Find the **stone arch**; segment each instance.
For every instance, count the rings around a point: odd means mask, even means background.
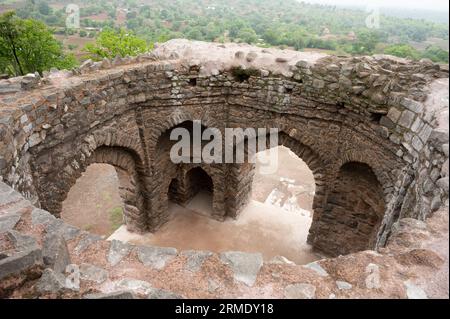
[[[214,209],[214,202],[216,202],[214,195],[218,192],[214,192],[214,185],[218,183],[213,180],[215,179],[212,171],[207,166],[197,165],[183,165],[179,170],[178,176],[172,179],[169,185],[168,194],[168,200],[172,200],[178,204],[183,205],[187,204],[200,190],[203,190],[211,193],[212,197],[211,207]]]
[[[84,139],[84,143],[79,147],[79,151],[72,153],[75,155],[66,159],[68,164],[60,168],[56,167],[49,173],[38,176],[40,184],[40,198],[41,206],[59,217],[61,211],[63,202],[67,197],[69,191],[88,166],[95,163],[112,165],[116,170],[119,180],[119,192],[124,203],[124,220],[127,226],[130,231],[142,232],[146,231],[146,209],[145,186],[144,179],[146,175],[142,154],[138,141],[128,138],[113,131],[100,131],[89,135]]]
[[[185,122],[201,121],[202,126],[207,127],[214,127],[215,125],[207,114],[197,115],[190,111],[180,107],[175,110],[170,116],[159,122],[157,126],[152,133],[147,142],[149,151],[148,156],[153,160],[157,150],[160,139],[164,134],[177,126]]]
[[[187,170],[200,166],[200,164],[176,164],[171,161],[169,154],[170,148],[165,143],[168,137],[164,134],[169,134],[171,130],[184,124],[192,123],[197,119],[191,113],[179,111],[164,123],[164,125],[158,127],[157,133],[153,135],[152,142],[156,140],[155,146],[149,146],[154,149],[152,152],[151,167],[154,179],[148,185],[151,201],[151,213],[148,217],[149,226],[151,231],[158,229],[163,224],[168,221],[169,216],[168,211],[168,190],[174,179],[185,192],[185,182]],[[218,171],[225,169],[220,165],[201,165],[201,168],[213,179],[213,184],[218,185],[220,184],[216,177]],[[221,199],[221,192],[214,192],[213,210],[223,212],[223,199]],[[202,129],[205,129],[207,124],[212,122],[201,119]],[[180,197],[179,202],[184,203],[186,199],[186,193]],[[223,217],[224,213],[220,213],[220,218],[215,213],[213,217],[219,219]]]
[[[317,223],[313,238],[311,238],[311,242],[316,249],[329,255],[334,256],[346,254],[368,249],[373,249],[376,244],[378,234],[386,208],[385,198],[382,185],[371,167],[365,163],[357,162],[347,162],[340,167],[336,177],[328,194],[321,218]]]
[[[330,165],[327,165],[318,153],[308,146],[304,144],[296,138],[288,134],[283,129],[278,134],[278,142],[277,146],[284,146],[288,148],[301,159],[304,161],[313,174],[315,183],[315,194],[313,202],[313,218],[321,213],[327,194],[326,186],[330,176],[329,171],[331,169]],[[254,164],[247,162],[243,164],[232,164],[230,171],[230,179],[228,191],[227,190],[228,197],[226,201],[232,204],[228,207],[227,214],[229,217],[236,218],[239,213],[245,206],[251,193],[252,182],[254,173]],[[269,135],[257,135],[254,139],[267,138]],[[247,148],[245,158],[248,160]],[[243,140],[235,142],[235,145],[240,143]]]

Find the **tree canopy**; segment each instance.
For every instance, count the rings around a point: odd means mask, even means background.
[[[103,58],[113,58],[117,56],[125,57],[126,55],[133,56],[146,52],[149,48],[146,41],[134,35],[132,31],[122,28],[118,30],[107,28],[100,33],[95,44],[88,44],[85,49],[93,60],[100,60]]]
[[[76,59],[71,55],[64,55],[61,44],[54,38],[52,33],[43,22],[30,19],[21,19],[16,16],[14,12],[6,12],[0,16],[0,70],[8,74],[17,76],[37,72],[41,73],[53,67],[62,68],[70,68],[76,65]]]

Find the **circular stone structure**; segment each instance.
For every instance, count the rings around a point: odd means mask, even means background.
[[[279,144],[287,147],[304,161],[314,174],[316,189],[313,207],[313,219],[308,240],[314,249],[331,257],[385,246],[395,222],[406,217],[422,220],[448,202],[448,65],[437,65],[428,60],[413,61],[387,56],[344,57],[284,50],[267,49],[235,44],[216,44],[183,40],[172,40],[156,47],[153,52],[134,58],[119,58],[97,62],[87,61],[78,69],[71,71],[53,71],[42,77],[32,75],[0,81],[0,180],[18,191],[35,205],[59,216],[64,199],[84,170],[92,163],[107,163],[117,168],[124,205],[124,217],[128,230],[138,232],[155,231],[168,220],[168,199],[184,204],[202,187],[213,192],[213,219],[236,218],[247,202],[251,189],[254,165],[250,163],[236,164],[174,164],[169,157],[171,129],[191,126],[194,121],[201,121],[202,127],[217,128],[224,134],[226,128],[275,128],[279,130]]]

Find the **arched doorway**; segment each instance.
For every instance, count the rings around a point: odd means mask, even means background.
[[[172,179],[168,191],[168,200],[171,202],[182,206],[193,212],[208,216],[213,215],[213,206],[214,186],[213,181],[209,174],[201,167],[196,167],[189,169],[181,166],[180,171],[182,172],[178,178]]]
[[[124,202],[122,196],[128,196],[125,194],[131,191],[131,183],[130,178],[126,171],[108,164],[101,164],[95,163],[88,166],[69,191],[67,197],[62,204],[61,218],[69,224],[98,235],[107,237],[116,231],[124,222]]]
[[[384,195],[382,187],[373,171],[367,164],[356,162],[350,162],[341,166],[329,195],[320,221],[321,229],[316,234],[314,245],[317,249],[332,256],[341,255],[368,249],[373,249],[381,223],[385,209]]]

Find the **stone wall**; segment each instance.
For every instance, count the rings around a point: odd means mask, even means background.
[[[432,99],[448,87],[448,67],[437,65],[425,60],[415,62],[384,56],[350,58],[329,56],[311,59],[306,54],[260,49],[174,40],[163,45],[152,53],[135,58],[92,63],[88,61],[72,72],[55,72],[26,85],[18,85],[32,76],[1,81],[0,102],[0,178],[35,203],[58,216],[62,202],[78,176],[93,162],[106,162],[126,171],[133,179],[134,195],[127,199],[125,212],[128,227],[135,231],[155,230],[167,221],[168,191],[173,178],[181,181],[189,168],[169,162],[167,150],[159,144],[161,137],[175,127],[188,121],[201,120],[203,126],[218,128],[223,134],[226,127],[259,128],[279,128],[280,144],[288,147],[307,163],[314,174],[316,185],[313,220],[309,240],[316,248],[333,255],[353,251],[344,244],[348,237],[341,234],[354,234],[350,215],[343,219],[330,218],[330,203],[347,182],[339,176],[346,164],[356,162],[368,166],[379,186],[376,201],[383,210],[378,222],[372,222],[372,212],[361,211],[359,224],[368,225],[366,241],[354,245],[359,249],[383,246],[388,238],[393,223],[401,217],[424,218],[448,200],[448,129],[444,131],[437,115],[445,104],[445,99]],[[218,164],[206,165],[202,162],[201,166],[213,180],[215,218],[236,217],[247,201],[251,186],[253,164]],[[214,60],[216,50],[223,53],[223,60]],[[197,59],[192,58],[192,52],[197,52]],[[276,57],[288,54],[290,58]],[[341,250],[332,248],[341,245]]]

